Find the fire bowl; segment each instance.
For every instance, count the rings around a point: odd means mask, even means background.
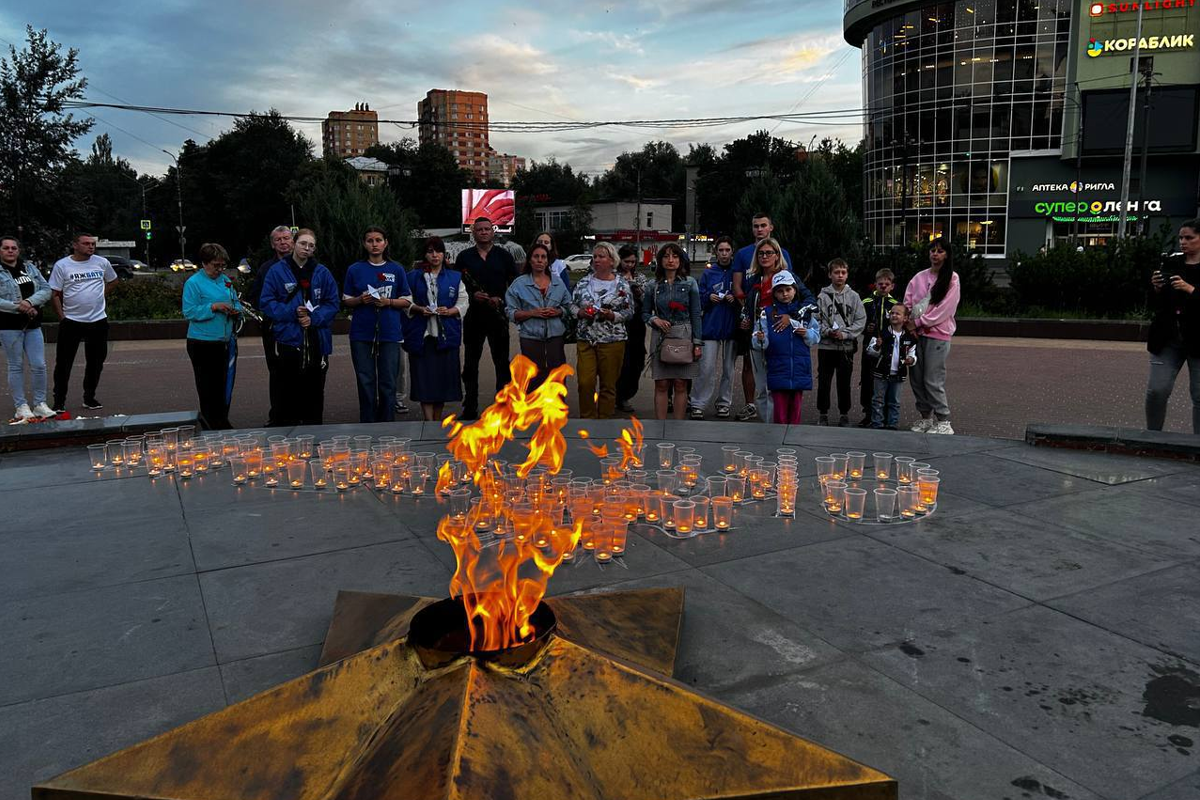
[[[512,668],[519,668],[529,663],[543,648],[557,626],[556,614],[545,602],[541,602],[528,621],[534,628],[534,637],[527,641],[502,650],[472,650],[465,607],[461,598],[446,598],[424,607],[413,617],[408,634],[408,643],[414,649],[423,665],[428,669],[438,669],[464,657]]]

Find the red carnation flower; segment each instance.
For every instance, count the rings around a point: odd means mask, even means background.
[[[309,280],[301,280],[300,282],[300,286],[304,289],[309,289],[311,284]]]
[[[376,277],[381,283],[385,283],[388,279],[384,273],[377,273]]]
[[[684,304],[678,301],[670,301],[668,305],[669,310],[674,311],[683,312],[688,310],[688,307]]]
[[[226,288],[231,288],[232,284],[229,280],[225,280],[224,284]]]

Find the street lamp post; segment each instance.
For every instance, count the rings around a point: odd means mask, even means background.
[[[177,172],[176,176],[177,180],[177,198],[179,222],[177,228],[179,234],[180,254],[181,263],[186,260],[185,253],[186,238],[185,235],[185,227],[183,217],[182,190],[182,172],[180,163],[176,156],[168,151],[162,150],[169,157],[174,161]]]

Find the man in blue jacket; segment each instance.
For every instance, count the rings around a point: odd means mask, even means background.
[[[691,419],[703,419],[705,410],[716,388],[716,416],[720,419],[730,418],[732,399],[732,377],[736,355],[734,335],[738,318],[738,308],[733,288],[733,240],[726,235],[717,239],[715,250],[716,261],[705,269],[700,277],[699,286],[702,314],[702,337],[704,341],[701,359],[700,375],[695,379],[688,414]],[[720,372],[718,387],[718,364]]]
[[[332,344],[331,324],[340,309],[340,291],[333,274],[314,258],[316,247],[315,233],[308,229],[299,229],[293,253],[271,267],[264,281],[261,298],[261,308],[272,320],[280,373],[282,406],[279,410],[278,425],[318,425],[323,423],[324,386]]]

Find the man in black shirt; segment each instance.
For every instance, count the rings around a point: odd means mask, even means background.
[[[475,247],[459,253],[454,267],[462,273],[465,286],[471,295],[469,308],[463,326],[465,353],[463,373],[464,393],[462,419],[478,419],[478,375],[484,340],[488,341],[495,370],[497,392],[511,380],[508,360],[509,348],[509,325],[504,310],[504,299],[508,286],[517,277],[514,258],[505,248],[494,245],[494,226],[488,217],[478,217],[472,225]]]
[[[266,363],[269,375],[269,401],[270,405],[266,427],[278,426],[278,410],[281,406],[282,383],[277,366],[278,361],[272,325],[272,321],[263,314],[263,321],[260,325]],[[270,234],[270,242],[274,252],[258,269],[246,299],[261,313],[260,297],[266,275],[274,265],[291,254],[294,244],[291,229],[281,225],[273,229]]]

